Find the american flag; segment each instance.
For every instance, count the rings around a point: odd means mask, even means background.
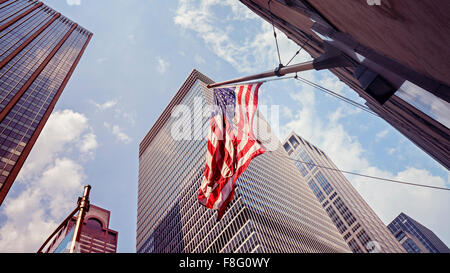
[[[232,88],[220,88],[214,89],[214,99],[215,109],[213,112],[210,123],[210,130],[207,143],[206,164],[203,180],[199,191],[198,200],[200,203],[208,208],[218,210],[218,220],[221,219],[227,206],[232,200],[234,195],[235,183],[238,178],[246,169],[253,158],[265,152],[264,146],[257,140],[253,131],[253,127],[258,101],[258,92],[262,83],[255,84],[239,85]]]

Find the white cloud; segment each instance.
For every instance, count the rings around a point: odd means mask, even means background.
[[[380,132],[376,134],[376,141],[378,141],[384,138],[388,135],[389,131],[390,130],[386,129],[382,131],[380,131]]]
[[[96,59],[97,63],[101,64],[106,62],[110,59],[107,57],[100,57],[102,58],[98,58],[97,61]]]
[[[219,57],[230,64],[240,73],[260,72],[275,66],[278,62],[272,28],[270,24],[255,16],[247,13],[249,9],[237,1],[202,0],[200,1],[180,0],[174,21],[177,25],[184,29],[192,32],[202,39],[208,48]],[[302,83],[295,83],[301,88],[296,88],[294,92],[290,92],[290,97],[298,104],[290,109],[286,106],[281,107],[281,113],[283,117],[291,120],[280,126],[282,131],[279,139],[284,139],[292,130],[297,133],[325,151],[340,169],[361,173],[368,174],[420,183],[424,181],[438,185],[442,185],[443,179],[424,170],[406,167],[396,174],[388,171],[384,171],[374,166],[368,159],[367,153],[356,136],[349,134],[340,122],[344,117],[360,113],[361,110],[342,106],[327,114],[329,119],[323,119],[317,108],[314,88]],[[387,183],[360,180],[349,176],[350,180],[368,203],[386,224],[403,211],[446,238],[450,241],[450,233],[446,228],[450,219],[440,220],[450,214],[450,208],[448,196],[436,191]],[[319,72],[302,72],[302,76],[342,95],[346,93],[345,84],[339,81],[334,75],[321,73],[324,77],[318,82],[315,77]],[[299,47],[281,34],[278,38],[279,46],[284,63],[292,57]],[[245,35],[244,39],[235,38],[242,36],[243,29],[235,29],[241,35],[234,35],[234,28],[230,27],[231,20],[242,20],[238,23],[243,25],[246,20],[260,20],[260,29],[250,30]],[[234,13],[228,11],[229,17],[220,17],[219,21],[216,7],[227,7],[232,9]],[[303,51],[292,63],[297,63],[311,59],[307,52]],[[388,133],[387,129],[379,132],[378,139],[386,137]],[[368,129],[366,124],[361,124],[361,129]],[[421,203],[426,203],[425,208],[420,208]],[[428,214],[426,210],[434,210]],[[362,101],[361,97],[355,100]]]
[[[131,142],[132,140],[128,135],[124,133],[118,125],[114,125],[112,129],[113,134],[121,141],[127,144]]]
[[[66,3],[71,6],[75,5],[77,6],[81,5],[81,0],[66,0]]]
[[[113,109],[114,113],[114,118],[118,119],[122,119],[129,124],[133,125],[132,126],[136,125],[136,121],[137,113],[135,110],[131,110],[125,109],[124,108],[122,104],[118,104],[121,99],[121,97],[109,100],[102,104],[97,103],[91,100],[89,102],[99,111],[104,111],[108,110]]]
[[[131,143],[132,139],[131,137],[130,137],[122,131],[122,129],[117,125],[110,125],[109,123],[105,122],[104,121],[104,126],[111,131],[116,138],[120,141],[126,144],[127,144]]]
[[[47,122],[26,162],[19,173],[18,180],[27,180],[39,173],[46,166],[52,162],[59,153],[63,151],[69,152],[73,151],[73,148],[79,147],[81,152],[91,152],[93,147],[91,143],[91,149],[87,149],[84,143],[86,140],[86,133],[91,135],[91,142],[93,137],[96,138],[89,126],[88,120],[83,114],[77,113],[71,110],[64,110],[62,111],[57,111],[52,114]],[[73,143],[76,145],[68,145]]]
[[[88,133],[83,136],[79,144],[79,149],[82,153],[87,154],[92,154],[92,151],[96,149],[98,147],[98,143],[96,137],[97,136],[93,133]]]
[[[450,239],[450,233],[448,227],[450,224],[450,199],[446,191],[423,188],[370,180],[360,177],[353,177],[351,180],[356,188],[385,224],[390,223],[401,211],[423,224],[437,234],[443,241],[448,243]],[[433,175],[426,170],[409,167],[395,174],[386,171],[382,171],[374,167],[371,167],[364,170],[364,174],[383,177],[401,181],[409,182],[441,187],[447,187],[445,180],[441,177]]]
[[[238,71],[247,73],[256,71],[260,71],[274,68],[278,63],[274,37],[271,25],[257,16],[245,6],[239,2],[231,0],[224,1],[214,0],[203,0],[196,3],[190,0],[182,0],[179,3],[174,22],[184,29],[194,31],[216,55],[229,63]],[[245,39],[238,40],[232,39],[234,28],[229,25],[223,28],[223,23],[230,23],[237,20],[241,20],[240,24],[245,24],[245,20],[256,20],[260,22],[260,30],[247,33]],[[291,41],[283,34],[279,33],[279,44],[282,61],[287,62],[300,47]],[[217,15],[213,9],[217,7],[222,9],[225,7],[230,8],[230,12],[231,16],[221,18],[217,21]],[[292,63],[309,60],[310,56],[303,50],[295,59]],[[242,34],[242,27],[235,30]]]
[[[92,153],[97,147],[96,138],[90,127],[87,119],[84,115],[68,110],[54,112],[50,117],[19,175],[16,182],[21,184],[24,188],[18,195],[9,195],[2,206],[0,212],[6,219],[0,229],[0,252],[35,252],[45,240],[66,216],[75,208],[78,196],[82,194],[83,182],[86,178],[82,165],[67,156],[74,152],[81,157],[88,153]],[[14,191],[15,184],[11,190]]]
[[[374,176],[415,183],[446,187],[445,180],[441,177],[431,174],[428,170],[406,167],[397,173],[380,169],[372,164],[369,160],[366,152],[357,137],[350,135],[339,121],[346,114],[344,109],[340,107],[329,115],[328,121],[323,121],[316,109],[315,95],[313,91],[304,86],[301,91],[291,92],[291,97],[297,102],[299,106],[294,114],[294,118],[283,126],[283,140],[292,130],[324,151],[340,169]],[[387,224],[395,218],[400,212],[404,212],[413,218],[417,220],[437,233],[439,237],[448,242],[450,238],[450,231],[446,228],[450,223],[450,219],[446,216],[450,214],[450,200],[447,192],[384,182],[350,175],[346,175],[358,191],[380,218]],[[378,138],[386,137],[389,128],[378,133]],[[395,149],[388,152],[393,153]]]
[[[117,118],[121,118],[129,124],[133,126],[137,124],[136,123],[137,112],[133,110],[134,111],[125,111],[125,110],[120,108],[116,108],[115,111],[115,117]]]
[[[167,70],[169,68],[170,64],[169,62],[165,60],[160,57],[158,57],[157,60],[158,64],[157,65],[157,69],[159,73],[164,74]]]
[[[113,99],[113,100],[106,101],[105,103],[101,104],[99,104],[93,101],[90,101],[90,103],[94,105],[98,110],[103,111],[112,108],[117,105],[118,101],[117,99]]]
[[[130,44],[135,45],[136,45],[136,36],[133,34],[129,34],[127,37],[127,38],[130,43]]]
[[[329,77],[325,77],[321,80],[319,82],[320,85],[332,91],[341,95],[343,95],[343,91],[346,86],[345,84],[336,77],[334,76],[327,76]]]
[[[388,148],[388,153],[389,155],[393,155],[396,151],[396,149],[394,148],[390,148],[389,150]]]
[[[201,56],[197,54],[195,54],[194,59],[195,62],[200,65],[203,64],[207,63],[206,62],[206,60]]]

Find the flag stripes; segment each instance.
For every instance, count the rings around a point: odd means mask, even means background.
[[[207,145],[206,164],[203,179],[198,196],[199,203],[211,209],[218,210],[218,219],[221,219],[227,206],[232,200],[234,195],[235,183],[238,178],[246,169],[253,158],[265,152],[265,148],[261,144],[256,138],[253,129],[253,124],[258,102],[258,94],[261,83],[256,84],[240,85],[233,88],[214,89],[214,100],[217,107],[212,116],[210,122],[210,130]],[[230,106],[234,108],[234,114],[230,117],[227,112]]]

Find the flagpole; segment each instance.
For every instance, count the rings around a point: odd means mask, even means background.
[[[42,253],[42,251],[47,244],[50,240],[60,229],[66,225],[68,221],[72,218],[79,209],[78,205],[71,214],[70,212],[70,214],[67,217],[55,230],[47,239],[42,245],[38,251],[36,252],[38,253]]]
[[[78,203],[79,207],[79,212],[78,214],[74,232],[70,248],[69,253],[74,253],[75,249],[76,243],[80,238],[82,226],[84,219],[85,214],[89,209],[89,196],[91,187],[92,186],[88,185],[84,187],[84,190],[83,197],[81,197]]]
[[[287,66],[286,67],[280,66],[274,70],[252,75],[239,78],[222,82],[207,85],[208,88],[212,88],[229,84],[248,81],[261,79],[276,76],[281,76],[292,73],[311,70],[315,69],[314,65],[314,61],[309,61],[303,63]]]

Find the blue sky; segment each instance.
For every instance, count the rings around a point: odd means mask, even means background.
[[[278,65],[271,26],[255,15],[237,1],[201,0],[197,1],[113,0],[46,0],[45,3],[94,33],[93,38],[18,178],[0,211],[0,251],[34,252],[57,225],[73,208],[84,184],[92,184],[91,202],[112,211],[110,227],[119,232],[118,252],[135,252],[138,157],[138,145],[188,75],[195,68],[217,81],[271,69]],[[449,187],[449,172],[442,167],[384,121],[293,80],[265,83],[261,90],[261,103],[268,105],[280,105],[280,129],[278,135],[282,141],[293,130],[326,152],[340,169],[411,182]],[[391,184],[351,176],[347,176],[353,184],[384,222],[388,223],[402,211],[431,229],[450,246],[450,195],[446,192]],[[305,72],[300,75],[362,103],[353,91],[341,83],[330,72]],[[279,41],[283,62],[288,61],[299,48],[280,33]],[[306,61],[310,57],[303,51],[294,62]]]

